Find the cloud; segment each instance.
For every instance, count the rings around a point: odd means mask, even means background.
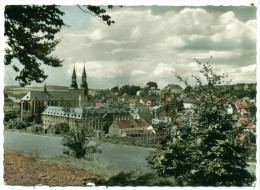
[[[135,76],[136,75],[141,75],[145,74],[145,72],[141,70],[133,70],[131,73],[131,75]]]
[[[154,71],[153,70],[153,75],[158,76],[162,76],[160,77],[165,76],[169,76],[172,72],[176,71],[175,70],[172,65],[165,63],[159,63],[156,67]]]
[[[122,74],[122,70],[117,68],[117,66],[115,65],[111,65],[110,63],[109,67],[104,66],[108,64],[109,63],[103,62],[84,62],[86,63],[80,62],[76,62],[75,64],[75,69],[77,76],[81,76],[82,74],[84,65],[85,65],[85,69],[87,73],[87,76],[93,78],[104,78],[102,79],[110,78],[114,78]],[[71,76],[74,66],[73,64],[71,64],[67,66],[67,74]]]
[[[206,62],[212,55],[211,64],[220,72],[224,72],[237,70],[240,76],[233,79],[241,83],[247,76],[248,72],[242,72],[241,69],[246,70],[251,68],[250,66],[256,64],[256,19],[251,16],[247,18],[244,13],[240,13],[241,7],[183,7],[179,8],[173,7],[168,7],[163,11],[158,11],[162,7],[128,7],[126,6],[121,9],[114,9],[109,12],[110,16],[117,22],[114,26],[109,27],[101,23],[96,19],[91,16],[87,23],[92,27],[76,27],[78,30],[64,29],[56,36],[62,39],[54,54],[64,60],[64,66],[66,70],[64,77],[70,78],[73,66],[75,61],[78,74],[81,75],[81,70],[85,59],[86,65],[86,69],[89,81],[97,85],[96,88],[105,88],[109,85],[112,87],[119,83],[124,84],[131,83],[143,86],[149,81],[154,81],[161,85],[165,85],[177,81],[173,80],[172,70],[184,76],[197,72],[193,59],[196,58]],[[243,10],[248,11],[253,10],[245,7]],[[101,83],[102,79],[110,83]],[[256,78],[253,73],[252,80]],[[81,16],[76,18],[80,20]],[[65,10],[69,10],[68,6]],[[78,22],[82,24],[85,22]]]

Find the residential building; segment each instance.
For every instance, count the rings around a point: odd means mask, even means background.
[[[81,126],[82,122],[82,120],[83,108],[76,107],[76,108],[67,107],[51,106],[47,106],[45,110],[41,113],[42,117],[42,121],[44,129],[47,129],[52,126],[62,123],[67,123],[70,127],[71,128],[78,126]]]
[[[134,120],[114,121],[110,127],[109,128],[109,134],[112,136],[116,136],[121,137],[125,136],[126,133],[124,132],[131,131],[142,131],[153,130],[153,128],[152,126],[147,120],[143,119],[137,119],[139,120]]]
[[[103,131],[106,135],[109,131],[109,126],[115,121],[131,120],[133,118],[132,117],[128,110],[127,112],[125,109],[119,108],[84,108],[83,119],[83,125],[84,127],[88,127],[93,129],[96,131]]]

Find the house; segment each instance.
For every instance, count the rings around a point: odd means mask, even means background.
[[[254,132],[255,129],[254,120],[253,118],[244,118],[242,117],[238,119],[237,124],[238,124],[244,127],[245,129],[245,131],[250,132]]]
[[[161,110],[156,116],[155,119],[157,119],[157,120],[161,122],[159,123],[168,123],[172,121],[172,118],[174,114],[172,111]]]
[[[240,142],[243,147],[243,148],[248,149],[250,148],[250,139],[248,135],[246,134],[239,134],[236,138],[237,141]]]
[[[150,122],[152,122],[153,116],[152,111],[150,111],[149,106],[142,106],[138,107],[135,111],[135,118],[137,119],[141,119],[141,118],[145,119]]]
[[[133,138],[137,141],[144,143],[155,143],[156,139],[156,134],[154,130],[133,130],[129,131],[124,131],[121,135],[121,137],[129,137]]]
[[[62,123],[67,123],[70,127],[71,128],[78,126],[81,126],[82,122],[82,120],[83,108],[75,107],[76,108],[67,107],[51,106],[47,106],[45,110],[41,113],[42,119],[42,121],[44,129],[48,129],[51,125],[52,126]]]
[[[156,89],[155,87],[151,87],[148,92],[148,95],[152,95],[159,96],[161,92],[160,89]]]
[[[147,120],[143,119],[134,120],[114,121],[110,127],[109,128],[109,134],[112,136],[116,136],[121,137],[125,136],[126,133],[124,132],[131,131],[138,131],[138,130],[142,131],[153,130],[153,128],[152,126]]]
[[[114,102],[114,98],[112,97],[108,97],[107,100],[109,103],[113,104]]]
[[[137,99],[129,98],[128,100],[129,106],[131,111],[134,111],[136,107],[136,105],[138,100]]]
[[[238,112],[239,112],[243,115],[249,114],[251,112],[255,112],[253,111],[256,107],[256,103],[252,101],[244,99],[239,99],[235,102],[235,106]]]
[[[180,85],[176,84],[169,84],[163,89],[161,94],[164,95],[168,95],[172,96],[173,95],[177,95],[182,93],[183,89]]]
[[[132,117],[130,113],[126,110],[122,108],[84,108],[83,119],[83,127],[88,127],[93,129],[96,131],[101,131],[106,134],[109,132],[109,126],[114,122],[112,121],[117,121],[132,120]]]
[[[102,102],[98,101],[96,102],[95,103],[95,107],[104,107],[104,104]]]

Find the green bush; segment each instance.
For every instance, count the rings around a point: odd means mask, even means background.
[[[50,131],[54,134],[65,134],[69,132],[70,128],[68,124],[66,123],[60,123],[58,124],[57,124],[53,126],[50,127]]]
[[[134,171],[127,172],[123,171],[112,177],[108,180],[109,185],[114,186],[172,186],[176,185],[174,181],[166,178],[159,177],[157,174],[153,173],[146,173],[141,175],[137,172],[132,172]]]
[[[101,153],[101,150],[97,148],[99,145],[100,144],[90,145],[89,146],[89,141],[90,137],[87,130],[82,127],[79,127],[77,123],[77,126],[74,128],[70,129],[70,130],[66,135],[65,133],[62,140],[62,144],[64,147],[63,153],[77,158],[90,157],[95,153]]]
[[[7,124],[7,128],[10,129],[19,129],[17,130],[25,129],[27,126],[26,122],[22,121],[20,118],[17,118],[9,120],[9,122]]]

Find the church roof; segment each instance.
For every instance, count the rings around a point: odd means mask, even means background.
[[[24,100],[78,100],[79,98],[79,92],[77,91],[30,91],[21,99]]]

